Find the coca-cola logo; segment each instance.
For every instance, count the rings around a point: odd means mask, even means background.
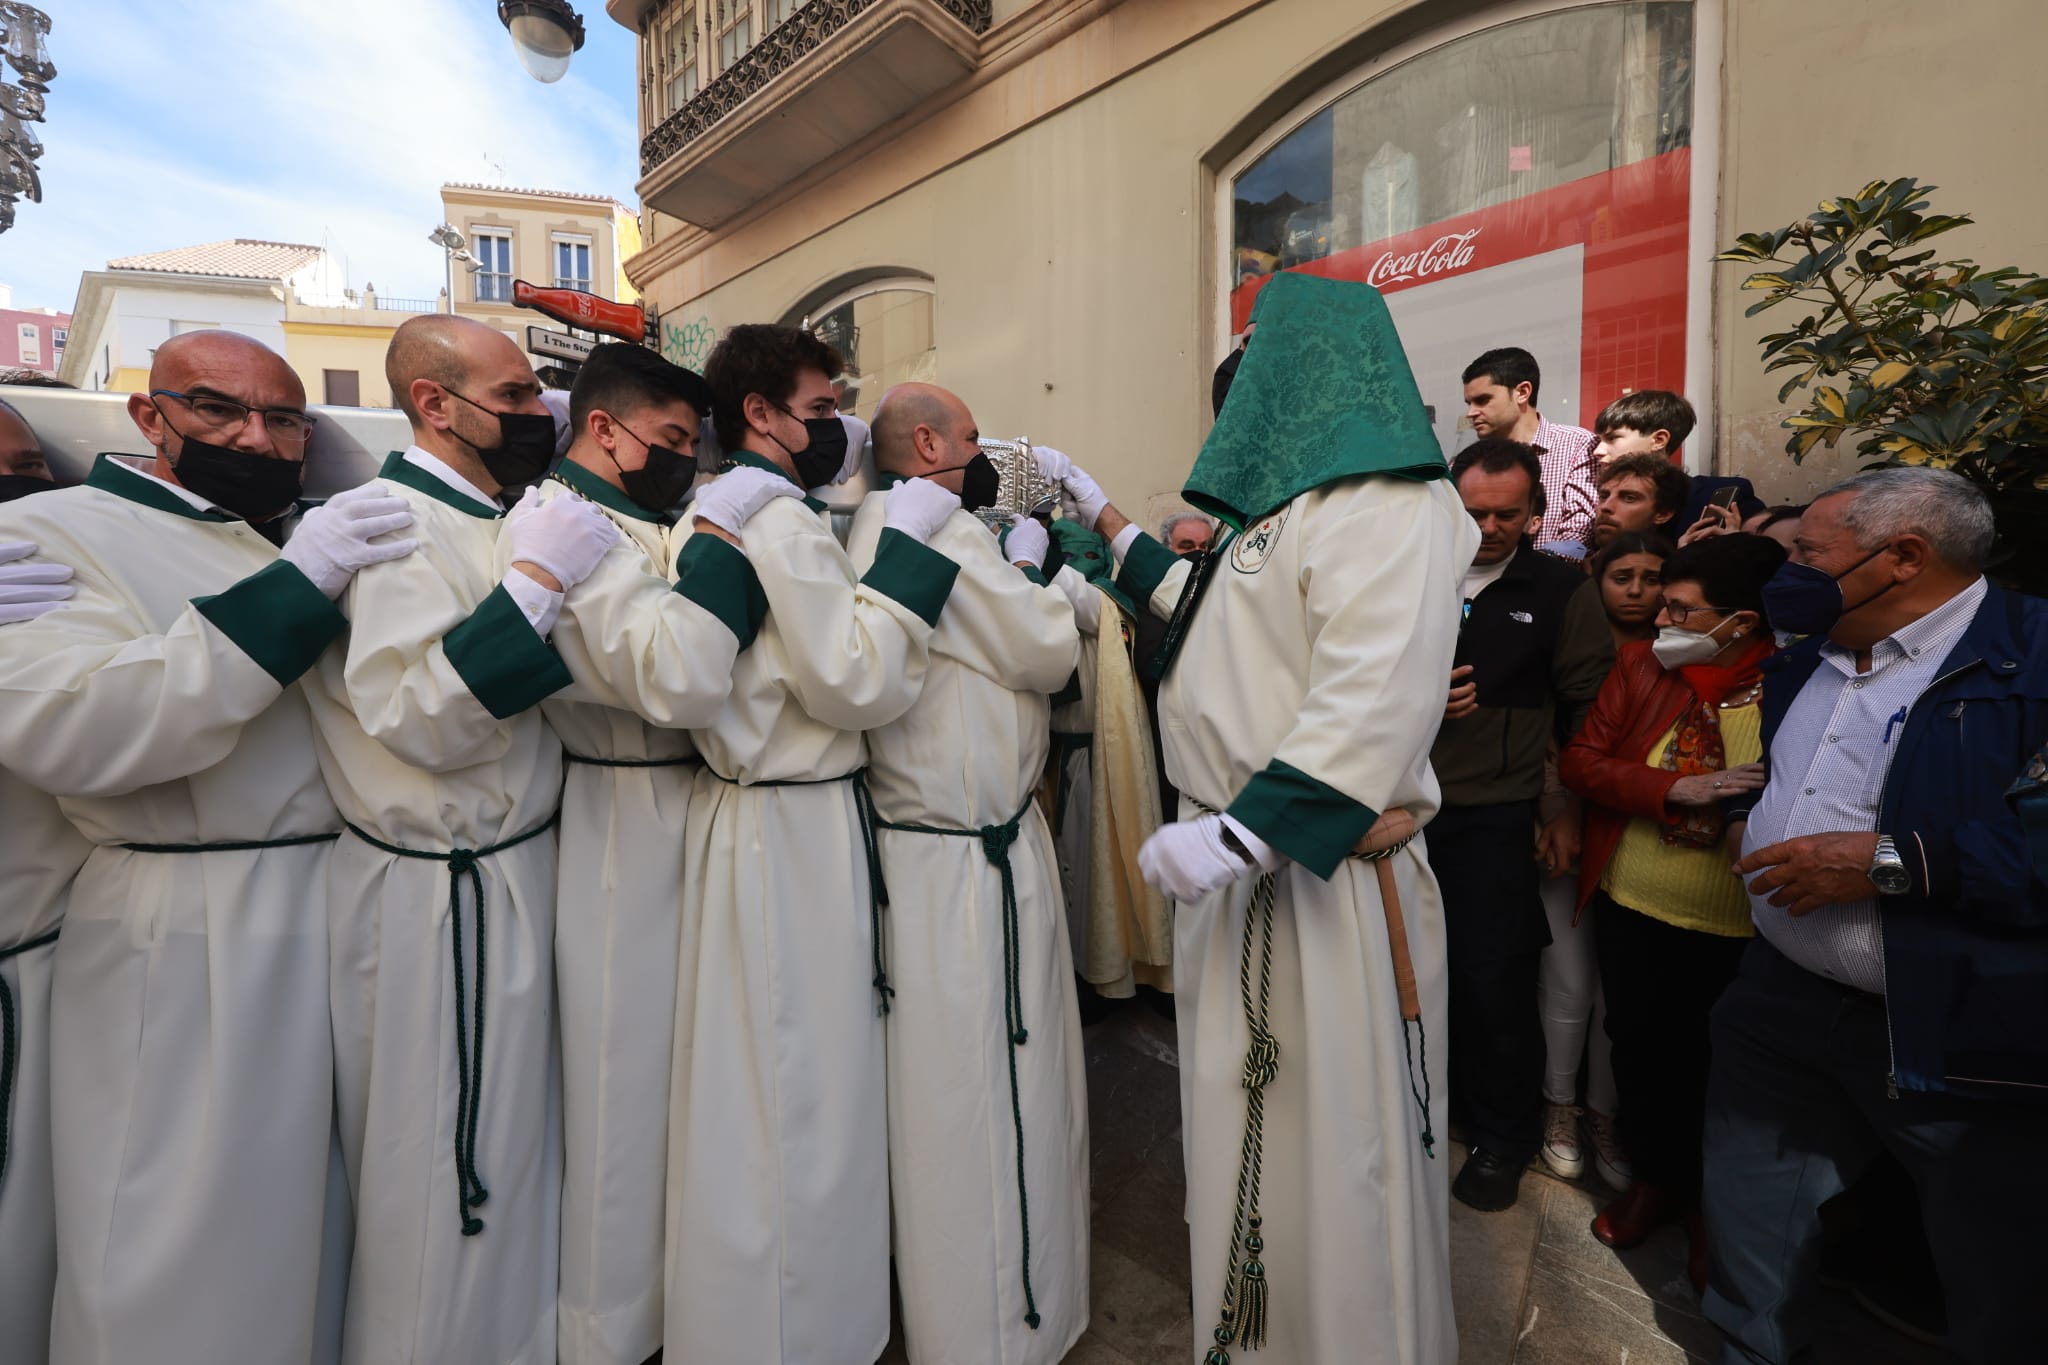
[[[1462,233],[1441,236],[1424,249],[1402,254],[1387,251],[1377,259],[1368,273],[1367,283],[1376,287],[1389,283],[1409,281],[1458,270],[1470,264],[1474,256],[1473,242],[1482,229],[1475,228]]]

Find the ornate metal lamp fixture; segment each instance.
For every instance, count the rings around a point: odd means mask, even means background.
[[[52,23],[46,14],[18,0],[0,0],[0,56],[19,78],[19,86],[0,81],[0,233],[13,226],[17,198],[41,203],[42,191],[37,162],[45,149],[29,125],[45,121],[45,97],[56,70],[49,57],[46,41]]]
[[[498,0],[499,17],[509,31],[522,66],[536,79],[544,83],[553,83],[566,74],[572,57],[584,44],[585,32],[582,19],[566,0]]]

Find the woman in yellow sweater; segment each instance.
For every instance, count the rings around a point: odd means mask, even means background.
[[[1786,557],[1783,547],[1764,537],[1737,534],[1702,540],[1675,553],[1665,564],[1658,639],[1624,646],[1581,731],[1560,754],[1561,777],[1587,804],[1580,872],[1580,904],[1593,907],[1624,1144],[1634,1168],[1631,1187],[1595,1219],[1593,1232],[1605,1243],[1625,1250],[1671,1219],[1686,1216],[1696,1282],[1705,1276],[1705,1246],[1697,1218],[1704,1101],[1709,1059],[1707,1013],[1735,971],[1752,930],[1746,896],[1722,845],[1721,800],[1762,786],[1759,665],[1774,649],[1760,590]]]

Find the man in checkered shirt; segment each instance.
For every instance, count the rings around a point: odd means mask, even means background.
[[[1500,436],[1535,447],[1540,453],[1545,502],[1551,510],[1535,535],[1537,549],[1579,557],[1590,540],[1592,509],[1597,500],[1588,459],[1595,438],[1590,430],[1546,421],[1536,407],[1541,378],[1537,362],[1528,351],[1513,346],[1487,350],[1466,367],[1462,375],[1468,417],[1478,437]]]

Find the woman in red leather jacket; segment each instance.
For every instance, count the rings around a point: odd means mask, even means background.
[[[1704,1106],[1709,1061],[1708,1012],[1736,970],[1752,930],[1747,898],[1722,841],[1721,800],[1762,786],[1758,667],[1774,648],[1760,590],[1786,557],[1782,546],[1762,536],[1729,535],[1700,541],[1673,554],[1665,567],[1658,639],[1624,646],[1581,731],[1559,756],[1562,781],[1586,800],[1578,904],[1595,910],[1596,936],[1619,1101],[1621,1138],[1634,1169],[1630,1188],[1594,1219],[1595,1237],[1621,1250],[1638,1244],[1668,1220],[1686,1218],[1696,1282],[1705,1278],[1705,1243],[1697,1216]]]

